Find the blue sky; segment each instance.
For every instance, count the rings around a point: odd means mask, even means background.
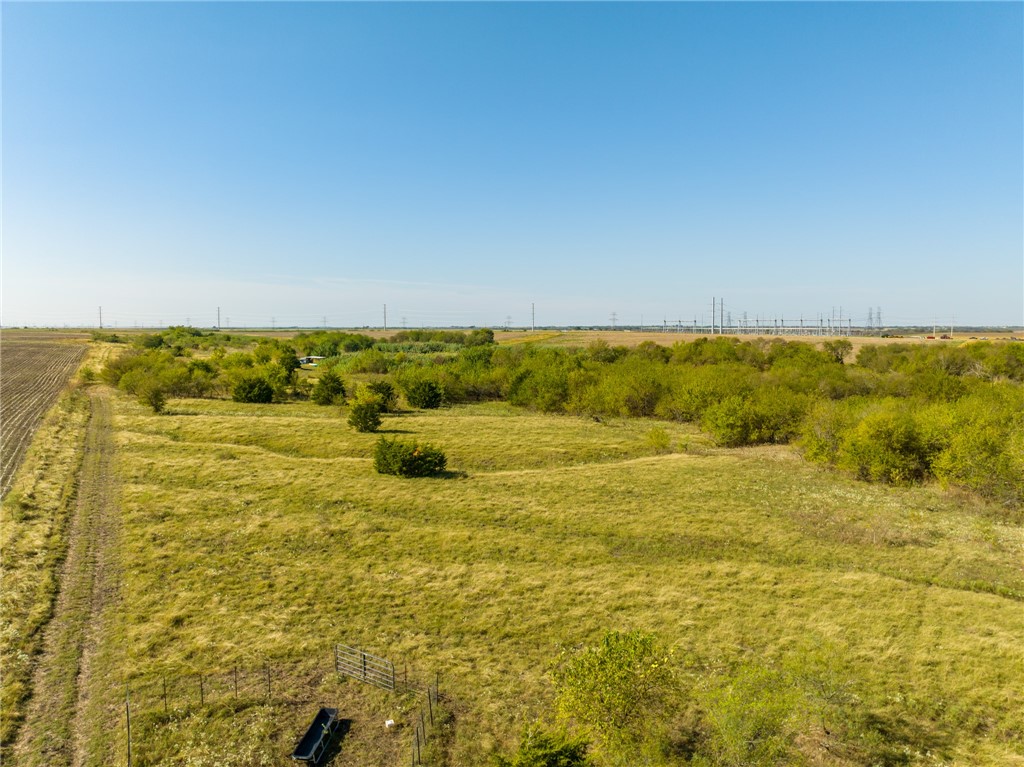
[[[4,3],[3,7],[2,323],[95,325],[102,305],[105,325],[215,324],[217,306],[230,325],[381,325],[385,303],[390,325],[527,325],[535,303],[538,324],[579,324],[691,322],[710,315],[712,297],[721,297],[733,318],[813,318],[839,311],[859,323],[880,306],[884,323],[1024,324],[1024,3],[409,3]]]

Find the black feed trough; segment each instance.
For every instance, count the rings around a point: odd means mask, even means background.
[[[316,765],[327,749],[334,733],[339,723],[337,716],[338,712],[336,708],[321,708],[305,734],[291,755],[291,759]]]

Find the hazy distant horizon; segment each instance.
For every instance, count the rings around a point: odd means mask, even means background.
[[[101,305],[106,326],[215,325],[217,309],[236,326],[381,326],[386,303],[390,327],[531,325],[565,326],[646,325],[710,322],[712,299],[723,299],[733,321],[842,315],[863,326],[880,309],[884,326],[1020,326],[1024,316],[1024,3],[3,3],[2,243],[0,321],[5,326],[96,326]]]

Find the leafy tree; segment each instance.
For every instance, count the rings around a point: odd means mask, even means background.
[[[847,339],[841,338],[833,341],[828,341],[823,343],[823,349],[833,361],[839,364],[843,364],[846,356],[852,351],[854,345]]]
[[[319,375],[317,382],[312,391],[311,397],[316,404],[323,405],[330,405],[338,402],[345,397],[345,389],[344,384],[340,376],[332,370],[326,370]]]
[[[150,407],[155,414],[159,414],[164,411],[166,403],[166,390],[159,379],[154,375],[149,375],[139,382],[136,388],[138,398],[141,403]]]
[[[392,440],[382,437],[375,446],[374,457],[374,465],[377,472],[405,477],[420,477],[440,474],[446,469],[446,456],[441,450],[429,445]]]
[[[360,432],[376,432],[379,428],[381,424],[381,410],[379,404],[372,402],[357,402],[351,407],[348,419],[348,424]]]
[[[653,634],[634,631],[607,633],[599,645],[576,651],[564,651],[553,674],[556,690],[556,705],[561,716],[574,719],[610,744],[639,739],[645,729],[644,720],[663,708],[663,704],[674,682],[671,654],[661,650]]]
[[[264,376],[245,376],[236,383],[232,391],[233,401],[249,403],[268,403],[273,401],[274,393],[273,386]]]
[[[298,358],[295,351],[292,347],[284,347],[277,361],[279,366],[289,374],[301,368]]]
[[[592,764],[586,755],[588,744],[586,740],[578,738],[572,738],[565,734],[553,734],[545,732],[536,726],[526,728],[516,753],[509,758],[499,756],[494,759],[495,767],[588,767]]]

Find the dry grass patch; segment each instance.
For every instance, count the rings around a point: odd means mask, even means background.
[[[121,399],[119,421],[124,495],[124,615],[111,639],[127,648],[126,678],[138,680],[173,669],[190,672],[204,665],[327,657],[332,640],[361,646],[422,670],[437,669],[458,713],[450,763],[480,764],[490,749],[512,745],[525,722],[551,711],[552,692],[546,671],[560,647],[597,641],[608,629],[650,629],[685,653],[714,658],[749,652],[769,662],[783,661],[805,643],[836,643],[866,707],[900,731],[892,736],[910,751],[931,747],[949,763],[970,764],[975,753],[998,765],[1021,747],[1024,613],[1020,526],[988,509],[979,515],[933,487],[902,490],[860,484],[806,465],[781,448],[728,451],[706,448],[690,427],[667,425],[675,452],[660,455],[646,438],[649,421],[606,422],[524,413],[496,403],[387,417],[383,427],[444,447],[456,476],[446,479],[406,480],[374,474],[369,460],[375,436],[352,432],[335,409],[303,405],[255,406],[221,402],[172,402],[170,416],[155,416]],[[285,716],[266,737],[278,749],[301,725]],[[344,712],[364,704],[348,690],[329,693]],[[186,718],[174,737],[195,737]]]

